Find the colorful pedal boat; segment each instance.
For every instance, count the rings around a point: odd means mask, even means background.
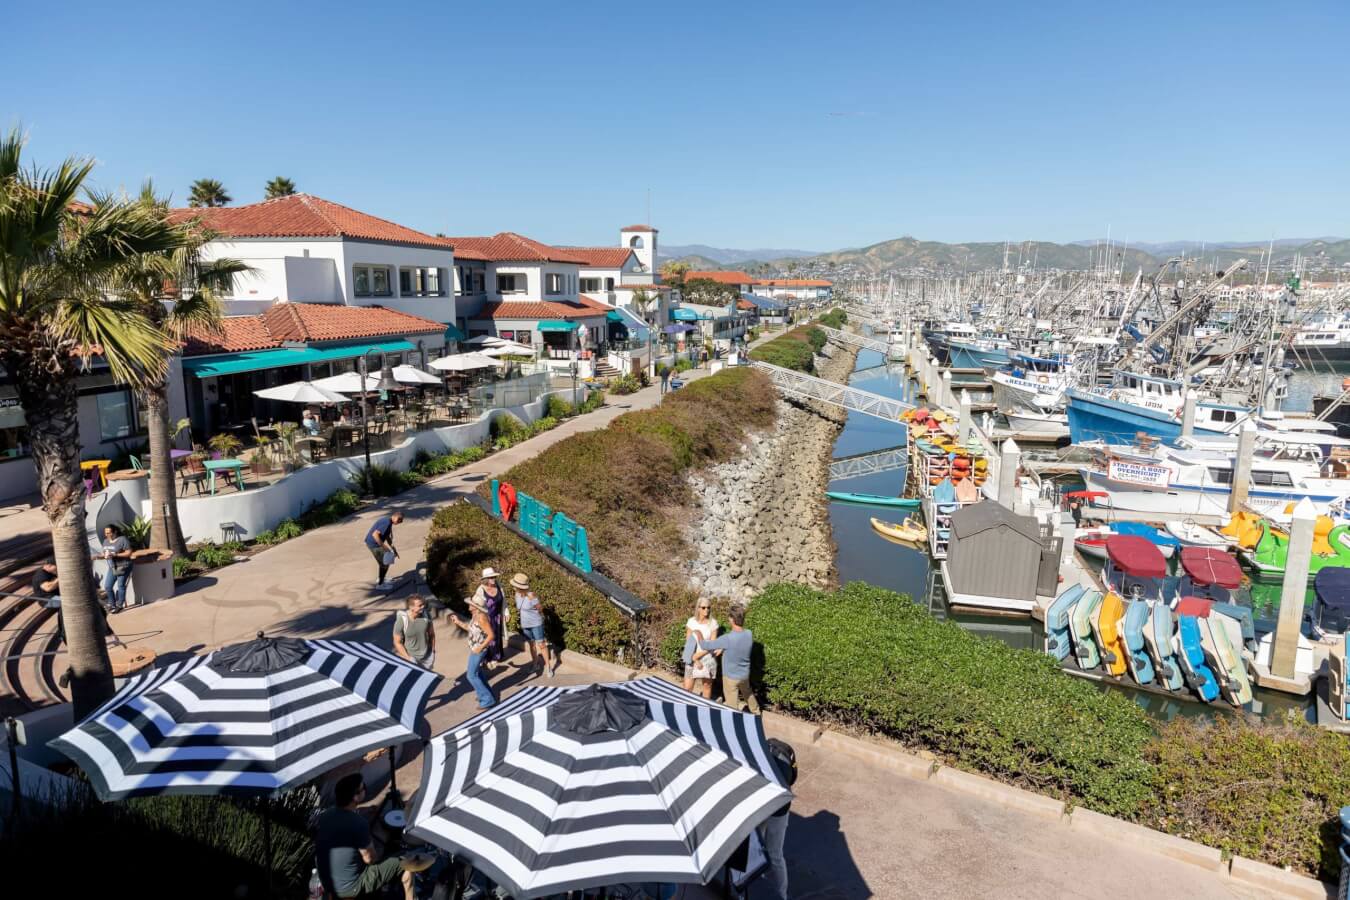
[[[1154,662],[1155,676],[1159,684],[1170,690],[1180,691],[1185,685],[1180,666],[1176,658],[1174,638],[1175,632],[1175,622],[1171,609],[1164,603],[1155,603],[1150,606],[1149,618],[1144,630],[1145,645]]]
[[[1186,682],[1203,702],[1212,702],[1219,694],[1219,687],[1214,674],[1208,666],[1203,646],[1198,618],[1190,615],[1179,615],[1177,619],[1177,643],[1179,651],[1177,657]]]
[[[1063,591],[1051,604],[1047,611],[1045,620],[1046,638],[1046,652],[1062,662],[1071,654],[1070,620],[1075,606],[1084,594],[1084,586],[1075,584]]]
[[[1126,650],[1126,661],[1129,672],[1136,682],[1142,685],[1153,682],[1155,673],[1153,665],[1146,651],[1144,635],[1144,630],[1149,618],[1149,603],[1141,599],[1133,599],[1127,602],[1123,628],[1124,639]]]
[[[1124,619],[1126,611],[1124,600],[1114,591],[1108,591],[1103,598],[1094,623],[1094,634],[1097,639],[1105,668],[1108,674],[1118,677],[1124,675],[1127,670],[1127,649],[1124,638]]]
[[[1100,605],[1102,597],[1101,592],[1087,589],[1069,612],[1069,627],[1075,659],[1080,669],[1088,670],[1095,669],[1100,663],[1100,655],[1099,648],[1093,635],[1092,619]]]
[[[1235,706],[1243,706],[1252,700],[1252,690],[1250,680],[1239,649],[1233,645],[1229,635],[1235,631],[1240,634],[1240,628],[1235,621],[1212,610],[1209,617],[1197,620],[1203,649],[1208,663],[1215,675],[1222,695]],[[1234,624],[1231,631],[1224,619]]]

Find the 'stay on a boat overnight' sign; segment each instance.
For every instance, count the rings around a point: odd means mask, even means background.
[[[491,493],[493,514],[508,521],[516,514],[516,524],[520,532],[536,543],[552,551],[580,571],[586,573],[593,572],[586,529],[563,513],[552,510],[548,505],[525,493],[515,491],[510,484],[499,484],[494,479]]]
[[[1108,479],[1118,482],[1138,484],[1156,487],[1165,487],[1169,484],[1171,471],[1167,466],[1151,465],[1113,458],[1108,462]]]

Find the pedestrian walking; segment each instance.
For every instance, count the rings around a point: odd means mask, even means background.
[[[545,634],[542,603],[535,593],[531,590],[528,576],[523,573],[515,573],[510,582],[515,591],[515,603],[519,616],[520,626],[529,647],[531,656],[531,667],[536,669],[540,673],[547,672],[548,677],[553,678],[557,667],[551,662],[548,644]]]
[[[750,682],[753,633],[744,627],[745,607],[739,604],[733,606],[729,613],[732,631],[710,641],[700,641],[694,656],[695,663],[718,649],[722,651],[720,663],[722,670],[723,702],[728,706],[739,711],[747,708],[757,716],[761,711]]]
[[[782,900],[788,900],[788,875],[784,849],[791,803],[790,799],[758,827],[758,832],[776,889],[776,896]],[[798,771],[794,749],[786,742],[776,738],[771,738],[766,742],[769,761],[785,786],[791,788],[797,779]]]
[[[365,544],[377,563],[378,567],[378,578],[374,586],[376,590],[383,591],[393,590],[394,585],[386,581],[386,576],[390,567],[399,556],[394,544],[394,526],[405,521],[402,511],[394,510],[378,519],[365,536]]]
[[[691,657],[686,660],[683,686],[685,690],[696,693],[700,693],[706,698],[711,698],[713,682],[717,675],[718,663],[717,654],[710,653],[697,660]],[[701,598],[697,601],[695,614],[686,621],[686,644],[690,640],[695,641],[695,648],[700,643],[711,641],[718,636],[719,624],[710,614],[710,599]]]
[[[433,669],[435,660],[435,633],[433,623],[427,612],[424,597],[414,594],[407,598],[404,610],[397,611],[393,631],[393,648],[399,656],[426,669]]]
[[[494,636],[485,661],[490,672],[504,657],[504,630],[503,623],[505,607],[504,593],[497,582],[498,573],[490,566],[482,570],[480,584],[473,597],[481,601],[488,615]]]
[[[118,525],[110,524],[104,527],[101,557],[108,565],[103,577],[103,586],[106,596],[108,610],[113,613],[118,613],[125,607],[127,586],[132,570],[132,549],[129,541],[122,533]]]
[[[481,671],[485,655],[496,637],[489,619],[486,605],[477,592],[468,601],[472,618],[467,623],[456,617],[451,617],[451,622],[458,628],[468,633],[469,651],[466,667],[466,679],[477,694],[479,709],[487,709],[496,704],[496,699]]]

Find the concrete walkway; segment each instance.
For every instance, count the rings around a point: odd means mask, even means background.
[[[1175,860],[1111,842],[927,782],[919,782],[815,746],[799,746],[800,768],[788,844],[794,898],[947,897],[1065,898],[1110,895],[1124,890],[1141,896],[1208,898],[1268,896]],[[193,582],[172,600],[126,611],[111,622],[128,645],[154,649],[162,662],[252,637],[259,630],[274,634],[368,640],[390,648],[394,612],[416,586],[414,573],[434,512],[484,481],[575,432],[602,427],[625,411],[653,406],[661,397],[655,386],[628,397],[611,397],[604,408],[335,525],[312,532]],[[458,631],[443,621],[437,624],[437,670],[447,676],[427,706],[433,734],[473,715],[477,702],[462,676],[467,651]],[[395,534],[403,556],[393,573],[403,577],[403,588],[389,595],[372,590],[376,567],[361,543],[366,530],[388,506],[398,506],[408,517]],[[529,655],[516,651],[493,678],[500,696],[532,683],[575,684],[604,679],[581,662],[564,664],[555,680],[538,679],[524,665]],[[418,785],[421,755],[402,763],[397,779],[406,796]],[[375,774],[388,768],[377,761],[368,768]]]

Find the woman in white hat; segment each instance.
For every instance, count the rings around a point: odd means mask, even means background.
[[[514,598],[519,617],[519,624],[529,646],[531,657],[531,668],[539,672],[546,672],[550,678],[554,677],[555,667],[551,664],[548,644],[545,634],[542,602],[531,589],[528,576],[523,573],[516,573],[509,582],[514,590]]]
[[[450,621],[458,628],[468,633],[469,653],[466,668],[466,678],[477,694],[479,709],[487,709],[496,704],[496,699],[481,671],[484,656],[494,641],[496,636],[488,616],[487,608],[476,592],[468,601],[472,618],[467,624],[456,616],[450,617]]]
[[[505,596],[497,581],[498,573],[490,566],[482,570],[479,587],[475,591],[474,598],[483,604],[495,636],[485,658],[485,666],[491,672],[503,658],[504,638],[503,618],[505,606]]]

